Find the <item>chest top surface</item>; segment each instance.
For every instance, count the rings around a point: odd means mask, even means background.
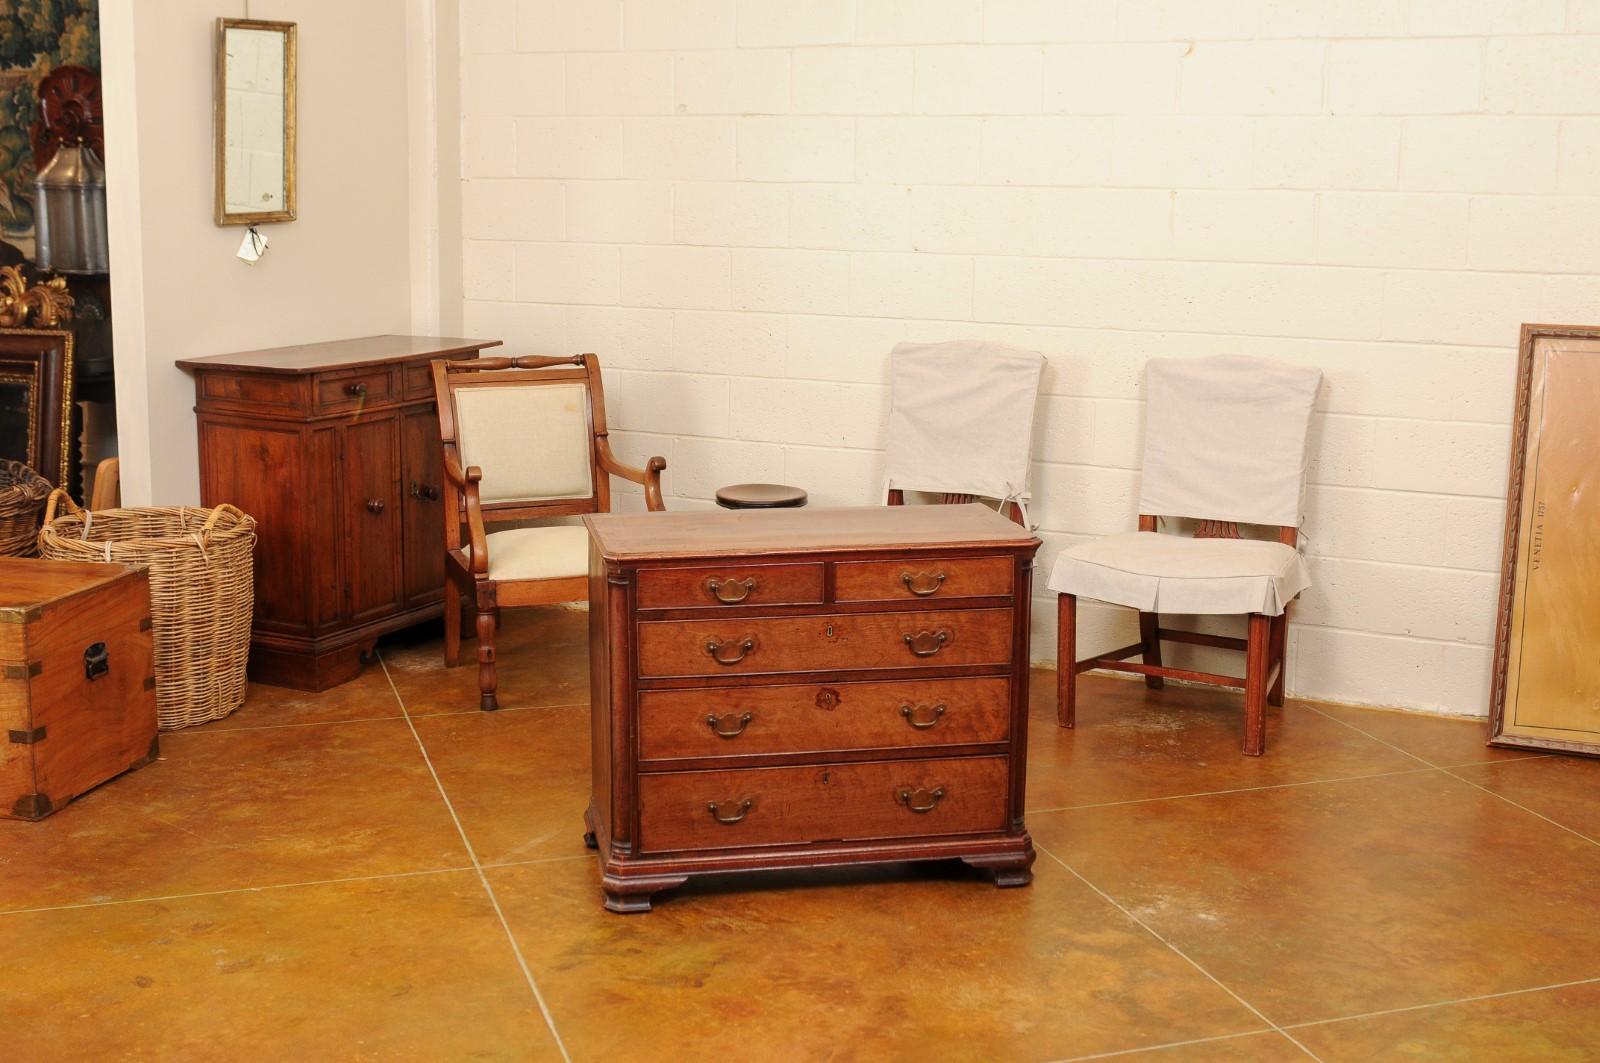
[[[423,359],[457,357],[500,345],[501,340],[430,336],[380,335],[341,340],[208,356],[182,360],[176,363],[179,368],[197,371],[227,370],[296,375]]]
[[[0,620],[18,620],[29,608],[54,602],[123,578],[136,569],[120,564],[87,563],[4,557],[0,559]]]
[[[657,513],[595,514],[583,518],[603,558],[619,562],[689,559],[714,557],[861,551],[884,552],[911,549],[988,547],[1007,550],[1036,550],[1041,541],[1029,531],[979,503],[960,505],[897,506]]]

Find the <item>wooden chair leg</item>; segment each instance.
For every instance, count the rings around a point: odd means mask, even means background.
[[[1283,705],[1286,679],[1286,639],[1288,616],[1287,605],[1283,614],[1273,618],[1268,666],[1269,672],[1273,664],[1278,665],[1278,672],[1267,694],[1268,704],[1278,706]]]
[[[1248,618],[1245,682],[1245,718],[1242,748],[1245,755],[1258,756],[1264,754],[1268,663],[1270,655],[1271,618],[1263,614],[1251,613]]]
[[[493,607],[480,607],[476,620],[476,630],[478,641],[479,685],[480,689],[480,710],[493,712],[499,708],[496,695],[497,683],[494,642],[495,632],[495,611]]]
[[[1143,662],[1147,665],[1162,666],[1161,645],[1158,633],[1159,625],[1159,614],[1152,612],[1139,612],[1139,620]],[[1163,689],[1164,681],[1161,676],[1150,675],[1145,677],[1146,687],[1153,690]]]
[[[461,592],[455,581],[447,577],[444,590],[445,658],[445,666],[451,668],[458,666],[460,662],[461,640]]]
[[[1060,594],[1058,598],[1058,725],[1065,728],[1074,728],[1075,722],[1076,644],[1076,595]]]

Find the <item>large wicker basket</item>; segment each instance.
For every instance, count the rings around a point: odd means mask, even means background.
[[[41,515],[51,488],[50,483],[26,464],[10,460],[0,460],[0,556],[32,556],[36,554]]]
[[[38,544],[43,557],[62,560],[119,562],[149,566],[158,711],[161,730],[173,730],[222,718],[244,703],[253,605],[253,553],[256,521],[229,504],[212,509],[176,507],[110,509],[86,513],[59,489],[50,495]]]

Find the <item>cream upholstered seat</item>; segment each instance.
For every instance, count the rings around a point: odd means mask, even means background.
[[[1245,753],[1258,756],[1264,749],[1265,705],[1282,703],[1289,603],[1311,583],[1297,546],[1302,513],[1310,418],[1321,379],[1320,370],[1237,356],[1184,360],[1151,359],[1146,369],[1146,423],[1138,532],[1115,535],[1070,548],[1058,557],[1047,585],[1059,593],[1059,720],[1067,728],[1075,725],[1075,675],[1096,667],[1142,674],[1151,688],[1159,688],[1166,676],[1246,689]],[[1081,596],[1140,610],[1140,642],[1084,660],[1076,655],[1076,601]],[[1162,667],[1161,645],[1165,640],[1246,651],[1245,677]],[[1240,639],[1160,627],[1160,613],[1247,615],[1247,638]],[[1197,519],[1195,538],[1157,534],[1159,516]],[[1240,523],[1275,527],[1277,542],[1242,537]],[[1139,665],[1125,658],[1142,655]]]
[[[489,558],[488,577],[494,581],[555,579],[586,576],[588,571],[588,536],[585,527],[575,525],[510,529],[486,534]]]

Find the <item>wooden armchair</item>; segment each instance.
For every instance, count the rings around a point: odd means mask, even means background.
[[[475,606],[481,710],[498,709],[494,643],[499,608],[586,600],[588,595],[588,545],[586,529],[574,524],[489,530],[489,525],[610,511],[612,474],[642,485],[648,510],[663,510],[660,479],[666,459],[652,456],[643,469],[623,465],[612,452],[608,438],[599,360],[592,353],[566,357],[498,357],[432,362],[443,447],[445,503],[445,665],[460,664],[462,595]]]

